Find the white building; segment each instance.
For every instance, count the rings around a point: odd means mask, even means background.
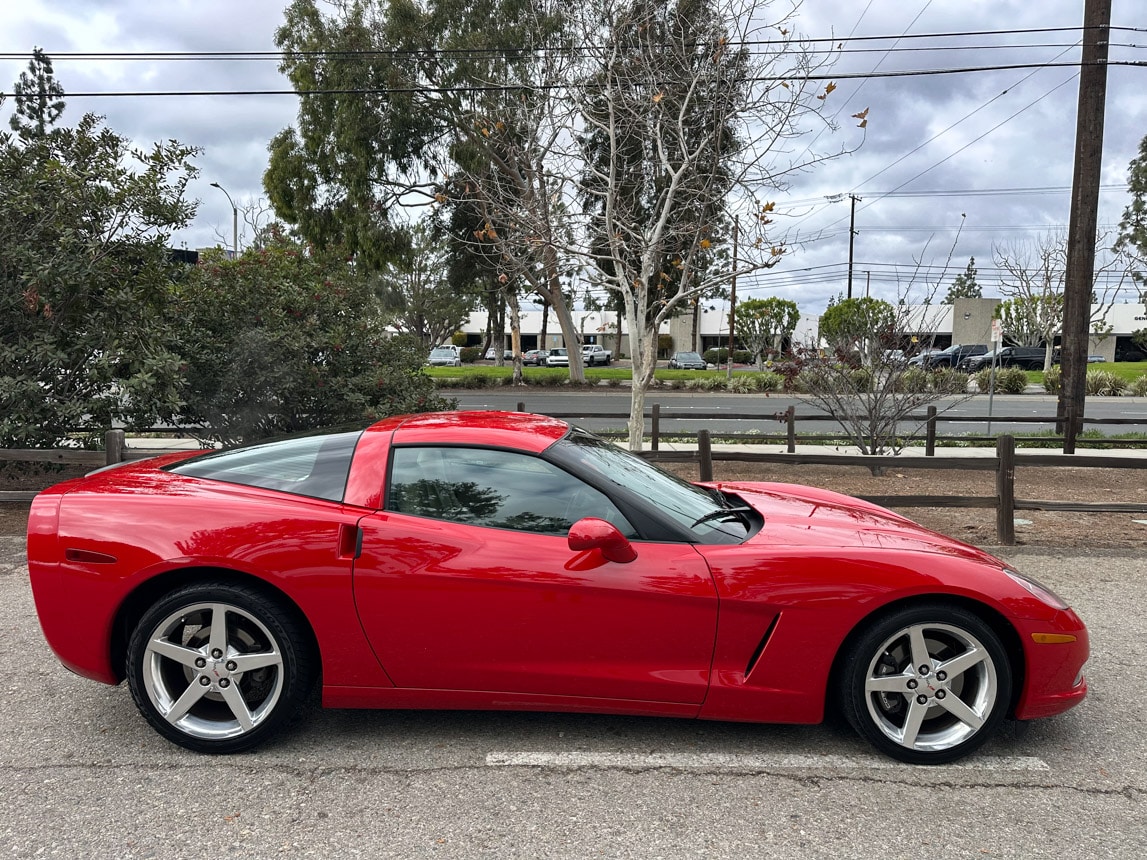
[[[921,305],[898,308],[904,340],[943,347],[956,343],[974,344],[991,342],[991,328],[994,310],[1000,299],[957,299],[954,304]],[[664,352],[692,350],[702,352],[706,349],[727,346],[729,335],[728,307],[727,303],[698,310],[696,342],[693,334],[694,314],[683,314],[663,324],[659,333],[671,337],[671,346]],[[1124,303],[1110,307],[1105,319],[1113,331],[1104,338],[1092,337],[1087,350],[1088,354],[1102,355],[1110,361],[1127,357],[1136,351],[1129,338],[1133,332],[1147,327],[1147,310],[1142,303]],[[612,311],[589,311],[575,310],[571,312],[582,343],[601,343],[618,355],[628,355],[628,325],[623,318],[618,341],[618,314]],[[521,314],[522,349],[561,347],[564,343],[556,315],[549,311],[545,329],[545,342],[541,344],[542,310],[531,310]],[[819,315],[802,314],[793,338],[796,343],[811,345],[818,344]],[[468,346],[484,345],[487,328],[487,312],[475,312],[462,329],[468,336]],[[510,347],[509,323],[507,319],[504,348]]]

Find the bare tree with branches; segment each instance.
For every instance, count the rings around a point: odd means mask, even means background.
[[[996,264],[1002,271],[1000,292],[1008,298],[996,309],[1004,330],[1012,341],[1021,346],[1045,346],[1044,371],[1051,369],[1055,337],[1061,332],[1064,319],[1064,288],[1066,276],[1067,244],[1066,234],[1061,231],[1048,233],[1038,239],[1017,241],[1004,246],[993,246],[993,254]],[[1094,273],[1091,330],[1101,338],[1110,333],[1111,328],[1106,319],[1128,270],[1127,262],[1121,253],[1111,253]],[[1108,276],[1111,272],[1120,275],[1114,284]],[[1098,244],[1102,247],[1107,237],[1101,235]]]

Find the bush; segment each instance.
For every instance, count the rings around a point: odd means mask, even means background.
[[[1026,370],[1016,367],[997,369],[996,373],[995,390],[1000,393],[1009,394],[1022,394],[1026,387],[1028,382]],[[989,393],[991,382],[991,368],[984,368],[976,373],[973,378],[978,390],[983,393]]]
[[[452,335],[451,342],[453,345],[461,348],[465,348],[469,336],[464,331],[457,331]]]
[[[1054,366],[1044,372],[1043,386],[1046,392],[1050,394],[1058,394],[1062,386],[1062,378],[1060,366]]]
[[[929,390],[931,374],[923,369],[914,367],[904,370],[896,380],[896,390],[901,393],[920,394],[925,393]]]
[[[1128,383],[1120,377],[1110,371],[1094,370],[1088,372],[1086,378],[1086,394],[1097,396],[1120,396],[1128,390]]]
[[[460,360],[465,364],[471,364],[478,360],[481,355],[481,351],[479,347],[464,347],[460,349]]]
[[[1141,375],[1131,382],[1131,392],[1136,396],[1147,396],[1147,374]]]
[[[969,375],[958,370],[952,369],[943,369],[932,372],[931,376],[930,385],[933,391],[944,394],[962,394],[967,392]]]
[[[717,364],[726,363],[729,352],[726,347],[712,349],[706,350],[702,356],[707,363],[712,364]],[[742,350],[738,349],[733,351],[733,359],[734,363],[747,364],[751,363],[753,359],[752,354],[747,350]]]

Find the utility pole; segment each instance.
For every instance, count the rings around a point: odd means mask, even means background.
[[[856,234],[855,227],[855,213],[857,201],[861,199],[854,195],[850,194],[851,207],[849,237],[849,252],[848,269],[847,298],[851,300],[853,292],[853,272],[854,250],[854,238]]]
[[[1086,388],[1086,360],[1094,279],[1094,264],[1103,140],[1111,0],[1085,0],[1081,65],[1077,117],[1075,162],[1068,234],[1061,361],[1062,385],[1057,411],[1064,427],[1064,454],[1073,454],[1084,416]]]
[[[729,322],[729,334],[727,364],[727,378],[731,380],[732,376],[732,368],[735,337],[735,312],[739,235],[739,216],[735,216],[733,232],[733,252]]]

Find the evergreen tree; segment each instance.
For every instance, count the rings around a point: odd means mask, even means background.
[[[977,273],[974,256],[970,258],[964,273],[957,275],[944,300],[943,304],[952,304],[956,299],[965,298],[982,298],[982,291],[976,280]]]

